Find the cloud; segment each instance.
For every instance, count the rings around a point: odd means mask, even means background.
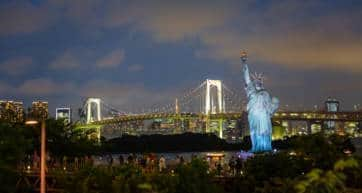
[[[35,6],[27,2],[23,1],[18,1],[3,5],[0,9],[0,36],[14,35],[19,34],[26,34],[43,30],[53,24],[57,17],[57,13],[51,11],[47,5]]]
[[[136,64],[132,64],[134,65],[131,65],[128,67],[128,71],[131,72],[138,72],[143,71],[144,67],[143,65]]]
[[[68,48],[65,52],[57,56],[49,65],[49,69],[60,70],[70,70],[81,69],[85,70],[91,67],[102,68],[104,69],[109,68],[114,68],[120,65],[123,61],[125,57],[125,53],[123,49],[116,49],[104,55],[99,54],[100,50],[96,50],[82,47],[71,47],[73,48]]]
[[[57,83],[52,80],[48,79],[30,79],[32,80],[27,80],[22,84],[15,89],[14,92],[18,94],[29,96],[48,96],[60,94],[64,94],[70,92],[74,89],[74,85],[70,83]]]
[[[68,103],[73,105],[75,101],[79,101],[83,98],[90,97],[99,97],[108,105],[120,110],[125,110],[134,112],[139,111],[143,108],[149,108],[155,104],[163,104],[173,98],[171,97],[175,91],[165,90],[157,90],[157,91],[147,88],[139,84],[124,84],[116,82],[101,80],[90,80],[84,83],[66,82],[60,82],[45,78],[38,79],[31,79],[25,81],[19,85],[11,85],[5,82],[0,82],[0,92],[7,93],[3,96],[21,96],[29,98],[48,97],[62,97],[58,100],[62,100],[64,104]],[[69,101],[65,101],[61,98],[65,98]],[[160,105],[155,105],[159,107]]]
[[[120,107],[128,108],[135,107],[141,107],[145,105],[149,105],[158,102],[163,99],[165,99],[165,95],[162,95],[163,91],[159,92],[150,90],[139,84],[122,84],[120,83],[101,80],[91,80],[85,84],[80,86],[79,91],[79,95],[83,97],[100,97],[109,104]]]
[[[352,72],[362,72],[362,40],[360,37],[361,28],[356,26],[362,16],[362,13],[352,9],[347,12],[336,12],[310,16],[304,14],[298,15],[299,12],[295,12],[295,8],[302,9],[302,13],[313,13],[320,5],[312,3],[306,5],[296,6],[304,2],[299,3],[292,1],[292,3],[284,3],[282,6],[276,3],[264,10],[264,14],[256,17],[247,17],[253,14],[245,12],[245,17],[251,18],[250,22],[242,28],[226,28],[222,30],[205,32],[200,35],[200,40],[202,44],[201,48],[195,51],[195,55],[202,58],[210,58],[227,62],[233,64],[239,64],[239,50],[243,49],[247,50],[250,56],[250,62],[258,62],[276,65],[280,65],[295,69],[330,69],[347,71]]]
[[[79,96],[83,97],[100,97],[106,104],[124,112],[130,112],[135,113],[157,111],[168,111],[166,112],[174,111],[174,106],[175,98],[179,98],[180,105],[185,105],[185,102],[188,106],[190,101],[185,98],[187,92],[189,95],[192,90],[190,86],[186,85],[180,86],[163,88],[153,89],[142,84],[135,84],[114,82],[102,80],[90,80],[85,84],[81,85],[78,89]],[[186,111],[186,109],[184,108],[181,110]]]
[[[135,12],[131,11],[135,8],[128,3],[127,3],[121,1],[116,0],[112,1],[108,1],[107,5],[105,7],[105,13],[100,25],[107,28],[114,28],[122,26],[129,24],[134,21],[137,17]]]
[[[156,3],[147,1],[141,6],[132,6],[135,7],[132,11],[137,14],[134,23],[135,23],[134,27],[139,30],[150,32],[154,39],[160,41],[179,41],[188,38],[196,37],[204,31],[211,30],[218,28],[223,27],[233,15],[233,11],[230,11],[231,7],[226,3],[219,3],[215,1],[202,2],[188,1],[177,2],[173,1],[162,2],[158,1]]]
[[[202,31],[223,27],[237,12],[242,10],[233,7],[232,2],[238,2],[236,1],[221,2],[212,0],[206,1],[167,1],[157,0],[152,2],[145,0],[125,1],[111,0],[104,4],[102,1],[94,0],[89,1],[81,0],[74,1],[68,0],[63,2],[54,1],[55,5],[64,9],[64,15],[72,22],[77,23],[79,27],[90,26],[97,28],[115,28],[127,26],[134,30],[149,33],[156,41],[179,41],[188,38],[197,37]]]
[[[54,61],[50,63],[49,67],[53,69],[74,69],[80,66],[80,62],[73,53],[69,50],[67,50],[61,55],[56,57]]]
[[[225,32],[223,33],[208,34],[201,38],[206,47],[195,52],[196,56],[224,60],[234,64],[238,63],[238,55],[240,49],[246,49],[250,56],[250,62],[259,62],[285,66],[298,69],[334,69],[360,72],[362,69],[362,40],[354,39],[341,39],[335,36],[331,36],[323,34],[312,34],[312,32],[306,32],[302,33],[296,32],[290,32],[286,34],[274,35],[257,35],[246,38],[241,35]]]
[[[96,61],[96,67],[101,68],[114,68],[120,65],[124,59],[125,57],[125,55],[124,50],[120,49],[115,49],[117,50],[114,50],[110,53],[101,58]]]
[[[85,26],[86,25],[92,25],[96,26],[100,24],[102,17],[102,13],[106,10],[102,9],[104,6],[102,1],[96,0],[67,0],[61,1],[55,0],[51,0],[51,4],[63,10],[63,17],[68,19],[70,21],[77,24],[81,28]],[[109,3],[108,0],[107,3]]]
[[[7,83],[1,82],[0,83],[0,93],[7,93],[11,91],[12,89]]]
[[[26,56],[20,56],[18,57],[9,59],[0,64],[0,70],[5,73],[13,76],[18,75],[20,75],[26,72],[33,63],[32,57]]]
[[[360,36],[361,29],[357,24],[362,16],[360,11],[347,6],[343,7],[338,4],[325,9],[325,4],[319,1],[286,1],[267,3],[262,6],[252,1],[246,1],[241,4],[236,1],[220,2],[211,1],[206,3],[187,1],[178,2],[172,1],[165,2],[157,1],[150,2],[146,1],[138,1],[129,4],[113,6],[108,13],[113,17],[105,17],[106,27],[113,27],[128,24],[134,29],[149,33],[156,42],[177,42],[187,39],[200,40],[201,45],[199,49],[194,52],[196,56],[222,60],[232,64],[239,64],[239,50],[244,49],[248,51],[251,57],[252,61],[280,65],[292,68],[313,69],[336,69],[348,71],[362,71],[362,58],[361,54],[362,48],[362,40]],[[125,11],[116,11],[119,9],[123,9],[127,7]]]

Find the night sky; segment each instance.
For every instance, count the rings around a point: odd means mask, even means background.
[[[124,111],[132,111],[143,107],[147,108],[155,104],[172,102],[175,98],[183,95],[206,79],[220,79],[233,90],[238,90],[243,94],[243,88],[239,55],[240,49],[247,50],[249,57],[248,63],[251,71],[263,72],[266,78],[265,87],[285,105],[295,108],[303,106],[310,109],[316,104],[321,105],[329,95],[340,100],[343,109],[352,109],[354,104],[362,103],[362,1],[358,0],[335,1],[331,0],[268,1],[258,0],[243,1],[239,0],[172,1],[134,0],[130,1],[114,0],[32,0],[0,0],[0,99],[24,100],[26,107],[34,100],[48,100],[50,104],[50,112],[54,115],[55,107],[62,106],[80,107],[84,98],[88,96],[96,96]]]

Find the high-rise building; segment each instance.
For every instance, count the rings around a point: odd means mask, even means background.
[[[337,100],[330,97],[328,97],[328,98],[325,102],[325,110],[328,112],[338,112],[340,108],[340,102]],[[327,127],[327,129],[335,129],[337,127],[336,122],[332,121],[326,121],[325,123]],[[333,133],[333,130],[332,130],[327,131]]]
[[[24,111],[23,102],[14,102],[14,106],[16,111],[16,121],[18,122],[22,122],[24,121],[24,117],[25,113]]]
[[[69,108],[56,108],[56,120],[62,119],[65,121],[63,122],[67,124],[71,123],[71,109]]]
[[[23,102],[1,100],[0,103],[0,119],[5,121],[12,122],[23,122],[24,120],[24,113]]]
[[[334,99],[333,99],[329,97],[327,100],[326,102],[325,100],[325,108],[327,112],[337,112],[339,111],[339,107],[340,103],[338,100]]]
[[[34,101],[31,108],[30,115],[32,119],[40,120],[44,120],[48,118],[49,114],[48,113],[48,102],[44,101]]]

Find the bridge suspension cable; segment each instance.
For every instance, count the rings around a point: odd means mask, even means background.
[[[186,92],[181,96],[177,97],[178,101],[178,107],[181,112],[200,113],[205,113],[205,105],[207,105],[206,100],[208,96],[210,97],[209,102],[211,102],[211,108],[216,108],[216,103],[218,103],[218,107],[219,111],[224,112],[226,108],[230,112],[240,112],[245,105],[244,104],[241,96],[241,92],[235,92],[220,81],[218,80],[207,80],[204,81],[196,87],[191,89]],[[118,116],[134,114],[164,113],[175,113],[176,109],[174,101],[174,98],[170,98],[169,102],[161,104],[160,103],[151,105],[150,108],[144,108],[131,112],[127,112],[119,109],[119,108],[107,103],[103,100],[100,99],[101,107],[104,117],[109,116],[113,117]],[[86,100],[83,105],[83,114],[88,107],[87,101]],[[217,88],[217,93],[216,93],[212,94],[211,86],[216,86]],[[217,101],[215,103],[214,96],[217,94]],[[221,88],[218,88],[216,84],[221,84]],[[221,99],[219,99],[220,96],[218,92],[222,92]]]

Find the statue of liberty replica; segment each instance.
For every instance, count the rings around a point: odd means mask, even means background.
[[[247,57],[246,52],[241,52],[241,59],[243,67],[243,73],[245,84],[245,88],[247,96],[248,101],[247,105],[248,119],[250,131],[250,135],[252,144],[251,152],[263,152],[272,150],[271,143],[272,131],[272,127],[271,118],[277,109],[279,105],[279,100],[274,97],[272,98],[268,92],[264,89],[263,84],[264,79],[262,74],[258,74],[250,75],[248,67],[246,63]]]

